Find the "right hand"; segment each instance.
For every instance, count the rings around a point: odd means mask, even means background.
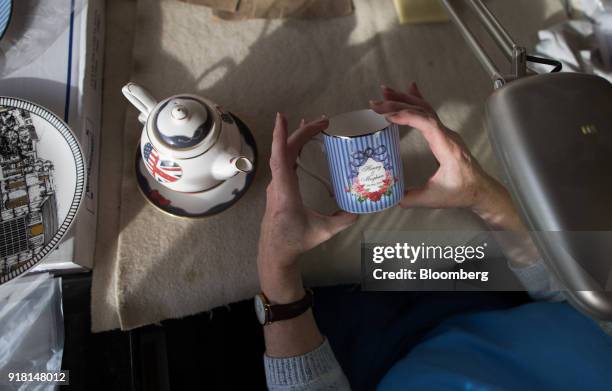
[[[407,125],[419,130],[427,142],[432,152],[439,163],[439,168],[431,178],[421,187],[408,190],[400,204],[403,208],[416,207],[439,208],[467,208],[477,211],[483,208],[488,202],[504,193],[505,189],[484,171],[469,150],[459,135],[442,124],[438,116],[430,104],[424,99],[414,82],[406,93],[401,93],[387,87],[383,87],[384,101],[371,101],[371,106],[374,111],[385,116],[388,121],[401,125]]]
[[[386,117],[388,121],[401,125],[408,125],[420,131],[439,163],[439,168],[431,178],[421,187],[408,190],[399,205],[405,208],[419,207],[434,208],[467,208],[475,213],[495,231],[506,231],[497,235],[499,241],[507,257],[514,266],[522,267],[530,265],[540,257],[526,227],[522,222],[507,190],[497,181],[485,172],[466,146],[459,134],[444,126],[433,108],[423,97],[415,83],[411,83],[407,93],[402,93],[383,86],[384,101],[371,102],[372,109]]]

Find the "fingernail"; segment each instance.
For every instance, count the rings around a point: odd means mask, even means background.
[[[321,119],[327,119],[327,117],[324,113],[321,117]]]
[[[383,103],[382,101],[371,100],[369,101],[370,105],[379,105]]]

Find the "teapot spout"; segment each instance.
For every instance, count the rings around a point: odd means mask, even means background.
[[[250,173],[253,169],[253,162],[249,159],[243,156],[241,156],[234,159],[233,160],[233,164],[236,170],[239,172]]]
[[[214,178],[220,180],[226,180],[240,173],[248,173],[252,171],[254,167],[253,162],[248,158],[244,156],[231,156],[226,155],[218,157],[213,165],[212,172]]]

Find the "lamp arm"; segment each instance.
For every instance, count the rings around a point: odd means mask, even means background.
[[[452,20],[491,79],[495,88],[500,88],[508,81],[523,77],[527,74],[527,56],[525,48],[517,45],[509,34],[495,17],[485,4],[480,0],[467,0],[479,20],[484,26],[502,52],[511,63],[511,74],[507,76],[503,76],[486,52],[470,29],[466,25],[457,11],[453,2],[455,0],[440,0]]]
[[[512,61],[514,55],[513,50],[517,45],[513,39],[485,4],[480,0],[466,0],[476,14],[496,43],[497,45],[509,61]]]

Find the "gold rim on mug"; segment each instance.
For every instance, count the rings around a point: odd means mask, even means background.
[[[394,125],[393,123],[389,123],[388,125],[381,129],[375,130],[369,133],[362,134],[353,136],[342,136],[330,134],[325,131],[321,132],[326,135],[326,136],[343,139],[353,139],[363,137],[371,136],[383,131],[387,130],[390,126]]]
[[[327,128],[320,133],[322,133],[327,136],[336,138],[345,139],[353,139],[363,137],[371,136],[383,131],[387,129],[391,126],[396,124],[390,122],[385,118],[387,125],[381,128],[363,134],[348,136],[335,135],[327,132]],[[349,114],[353,114],[358,112],[367,111],[371,109],[363,109],[361,110],[357,110],[336,115],[335,117],[331,117],[333,118]],[[371,110],[376,114],[382,117],[385,117],[377,113]]]

